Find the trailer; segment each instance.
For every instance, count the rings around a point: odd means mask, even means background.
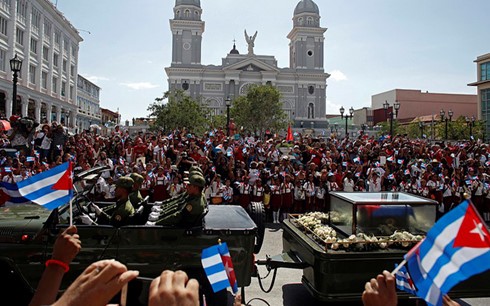
[[[314,298],[320,301],[336,302],[360,300],[366,282],[384,270],[392,271],[402,260],[407,251],[420,241],[436,221],[437,201],[405,193],[355,193],[333,192],[330,195],[330,210],[326,213],[313,213],[298,215],[290,214],[283,224],[283,253],[257,262],[260,265],[264,265],[270,270],[281,268],[303,269],[302,283]],[[485,297],[490,296],[487,283],[490,278],[490,271],[475,276],[453,288],[451,295],[459,298],[472,297]],[[399,292],[399,299],[416,298],[404,292]]]

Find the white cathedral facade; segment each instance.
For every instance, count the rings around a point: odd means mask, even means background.
[[[289,47],[290,63],[288,68],[278,68],[276,58],[270,55],[258,55],[253,52],[255,35],[245,34],[248,45],[248,52],[241,55],[235,47],[223,58],[220,66],[201,64],[201,57],[202,35],[204,31],[204,23],[201,19],[202,10],[200,0],[176,0],[174,11],[174,18],[170,20],[170,24],[173,38],[172,47],[172,61],[171,66],[165,69],[168,76],[169,90],[182,89],[195,99],[202,99],[215,114],[225,113],[227,96],[231,99],[245,94],[248,87],[252,84],[273,85],[282,93],[283,109],[294,122],[294,128],[301,128],[324,129],[328,124],[325,117],[326,111],[326,96],[327,80],[330,75],[324,71],[324,34],[327,29],[320,26],[320,16],[318,6],[311,0],[301,0],[294,9],[293,26],[288,36],[290,42]]]

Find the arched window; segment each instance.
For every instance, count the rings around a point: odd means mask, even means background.
[[[313,25],[313,17],[307,17],[307,25]]]
[[[176,17],[180,18],[180,11],[179,9],[176,13]]]
[[[185,18],[189,18],[190,16],[190,10],[185,10],[184,15]]]
[[[314,104],[312,103],[311,102],[308,106],[308,119],[315,119],[314,112]]]
[[[298,25],[303,25],[303,19],[304,18],[300,17],[298,19]]]

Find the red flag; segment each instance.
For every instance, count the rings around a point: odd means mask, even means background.
[[[286,141],[293,141],[293,135],[292,130],[290,124],[288,126]]]

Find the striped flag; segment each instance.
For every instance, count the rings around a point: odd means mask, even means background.
[[[229,251],[226,243],[222,243],[202,250],[201,261],[205,272],[214,292],[215,292],[231,287],[234,293],[238,293],[238,288],[234,270]]]
[[[414,295],[416,295],[416,288],[405,266],[402,266],[397,272],[395,275],[396,281],[396,287],[400,290],[402,290]],[[395,264],[395,268],[399,265]]]
[[[13,184],[5,182],[0,182],[0,206],[6,206],[22,204],[26,204],[30,202],[29,200],[23,197],[20,194],[18,189],[17,184]]]
[[[38,174],[17,183],[19,194],[27,199],[48,209],[53,209],[69,202],[73,195],[73,181],[72,166],[71,162],[66,162],[50,170]]]

